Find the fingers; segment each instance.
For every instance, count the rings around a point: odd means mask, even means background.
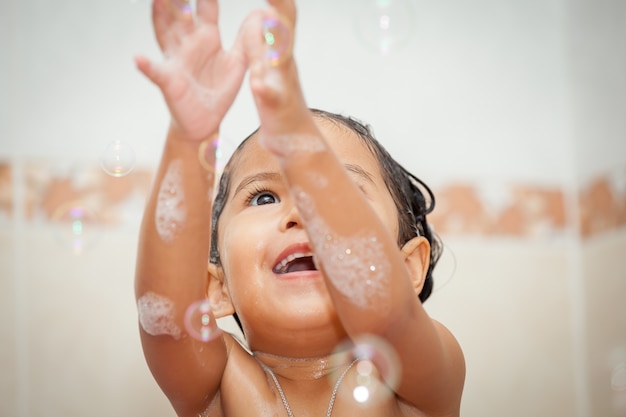
[[[243,23],[239,37],[249,63],[250,73],[249,81],[261,123],[262,134],[268,137],[277,137],[281,135],[296,132],[317,132],[303,95],[293,54],[293,19],[295,12],[293,1],[279,0],[270,0],[272,4],[279,7],[252,13]]]
[[[218,7],[217,0],[197,0],[197,14],[198,18],[202,23],[216,25],[218,24]]]
[[[153,25],[157,41],[160,48],[163,51],[170,49],[172,45],[172,41],[170,33],[170,28],[173,23],[172,15],[169,12],[167,5],[164,0],[154,0],[152,7],[152,17]]]
[[[237,38],[233,47],[234,50],[240,50],[246,57],[249,63],[263,64],[269,66],[278,67],[289,62],[292,56],[293,44],[293,33],[290,22],[278,14],[273,10],[257,10],[249,15],[244,21],[240,28]]]
[[[193,32],[194,30],[193,11],[188,0],[154,0],[152,10],[152,19],[157,41],[162,51],[167,52],[171,52],[177,48],[180,44],[183,37]]]
[[[296,8],[294,0],[268,0],[268,3],[277,10],[278,13],[286,18],[291,23],[292,27],[295,26],[296,20]]]

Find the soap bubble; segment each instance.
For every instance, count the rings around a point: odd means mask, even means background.
[[[193,12],[193,4],[188,0],[173,0],[172,5],[179,11],[184,14],[192,14]]]
[[[353,370],[344,377],[339,395],[343,396],[343,401],[349,401],[365,408],[373,407],[393,397],[399,382],[401,372],[399,359],[394,349],[384,339],[371,335],[359,337],[353,341],[342,344],[336,349],[337,354],[332,356],[334,366],[354,362]]]
[[[212,313],[211,305],[208,299],[202,299],[191,304],[187,309],[185,314],[184,323],[186,329],[189,335],[195,339],[203,342],[207,342],[212,340],[220,334],[220,330]]]
[[[622,362],[613,368],[611,376],[611,386],[612,390],[622,392],[626,392],[626,362]]]
[[[129,145],[117,140],[110,143],[105,149],[100,159],[100,163],[103,170],[108,174],[114,177],[121,177],[127,175],[133,170],[135,162],[135,154],[133,150]]]
[[[415,12],[410,0],[368,0],[362,10],[357,14],[356,27],[357,33],[367,46],[372,48],[381,54],[386,56],[391,50],[400,46],[409,40],[415,23]]]
[[[266,45],[266,58],[271,65],[278,65],[289,57],[289,53],[291,48],[291,34],[287,24],[280,19],[273,17],[264,18],[263,25],[263,31],[264,41]]]
[[[456,275],[457,267],[457,261],[455,253],[448,245],[444,244],[444,248],[440,258],[437,263],[433,273],[433,287],[432,291],[433,293],[440,290],[450,283]]]
[[[210,172],[215,172],[216,176],[220,176],[223,171],[235,148],[228,140],[221,136],[217,136],[213,138],[205,141],[203,141],[199,149],[199,158],[201,163],[205,169]]]
[[[98,219],[94,212],[85,207],[80,201],[66,203],[60,206],[56,209],[52,216],[52,224],[54,225],[56,238],[65,246],[71,248],[75,255],[80,255],[99,238]]]

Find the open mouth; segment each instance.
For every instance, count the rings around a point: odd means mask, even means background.
[[[317,271],[318,269],[315,264],[312,252],[304,252],[302,253],[296,253],[290,254],[284,258],[273,267],[273,272],[277,274],[285,274],[294,272],[309,271]]]

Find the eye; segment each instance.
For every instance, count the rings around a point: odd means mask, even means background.
[[[259,190],[251,193],[248,199],[248,204],[254,206],[258,206],[268,204],[274,204],[280,201],[278,197],[273,192],[266,190]]]

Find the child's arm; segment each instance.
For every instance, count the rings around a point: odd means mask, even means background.
[[[157,63],[142,57],[136,57],[137,67],[161,89],[172,118],[161,161],[145,211],[141,228],[136,272],[135,289],[138,305],[141,338],[145,356],[152,373],[179,415],[197,415],[206,409],[219,387],[227,356],[225,339],[221,337],[208,343],[197,341],[188,335],[183,324],[183,318],[188,305],[207,296],[207,269],[209,250],[211,206],[214,177],[214,152],[201,153],[200,149],[218,133],[220,124],[240,88],[247,66],[238,41],[230,52],[222,50],[217,23],[217,2],[213,0],[197,0],[197,19],[182,0],[153,0],[153,24],[158,42],[166,57],[165,62]]]
[[[305,103],[300,87],[294,60],[288,57],[278,65],[272,65],[263,57],[264,44],[248,50],[251,64],[250,80],[261,121],[261,140],[278,158],[326,279],[328,288],[344,328],[351,337],[367,334],[378,335],[387,340],[399,355],[403,374],[396,394],[430,415],[452,415],[458,412],[465,371],[463,356],[455,339],[444,327],[431,319],[424,310],[413,287],[409,270],[414,270],[412,278],[426,270],[428,259],[428,242],[422,238],[415,241],[416,245],[402,252],[398,250],[396,238],[383,223],[319,132]],[[296,21],[293,0],[274,0],[273,4],[289,23]],[[415,249],[418,256],[407,256]]]

